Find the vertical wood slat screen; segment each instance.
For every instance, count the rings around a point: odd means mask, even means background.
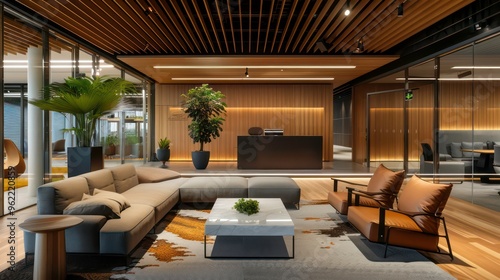
[[[441,94],[440,97],[441,110],[440,108],[440,130],[500,130],[500,95],[496,94],[498,88],[500,88],[500,81],[471,81],[444,81],[440,83]]]
[[[210,143],[205,145],[203,149],[211,151],[211,160],[228,161],[236,160],[237,150],[237,136],[248,135],[248,128],[255,126],[266,128],[284,128],[284,135],[319,135],[323,136],[323,161],[331,161],[333,152],[332,85],[318,85],[314,84],[294,85],[280,85],[270,84],[268,85],[210,85],[215,90],[219,90],[226,96],[224,100],[228,105],[226,118],[221,136]],[[199,143],[194,145],[188,135],[187,127],[190,121],[182,111],[180,105],[182,100],[180,95],[197,85],[164,85],[156,86],[156,143],[159,138],[167,137],[172,140],[171,149],[171,160],[191,160],[191,151],[199,150]]]

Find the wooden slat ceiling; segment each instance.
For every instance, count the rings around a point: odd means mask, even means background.
[[[160,71],[152,67],[156,65],[175,65],[173,59],[182,66],[184,58],[188,64],[196,65],[198,59],[205,57],[222,58],[224,63],[246,66],[270,65],[276,63],[299,66],[312,63],[307,61],[307,57],[321,57],[326,59],[326,63],[333,62],[357,67],[340,80],[334,75],[339,71],[332,71],[325,73],[324,69],[317,72],[313,69],[301,70],[299,75],[335,77],[335,84],[341,84],[397,58],[397,54],[387,52],[395,46],[445,17],[470,3],[474,0],[388,0],[384,1],[356,0],[203,0],[192,1],[172,0],[54,0],[50,1],[18,0],[18,2],[108,53],[117,57],[161,83],[179,82],[171,77],[202,77],[217,76],[213,69],[206,71],[186,71],[182,67]],[[220,71],[220,77],[227,77],[225,72],[243,74],[245,70]],[[400,3],[404,3],[404,17],[398,17],[397,10]],[[364,51],[357,54],[358,41],[363,41]],[[364,60],[375,68],[357,66]],[[261,75],[259,68],[254,68],[252,78]],[[349,16],[344,15],[346,4],[352,9]],[[275,75],[266,70],[262,75]]]

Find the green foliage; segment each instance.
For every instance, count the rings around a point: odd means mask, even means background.
[[[171,141],[172,140],[170,140],[166,137],[164,138],[160,138],[158,142],[158,145],[159,149],[169,149]]]
[[[225,119],[219,115],[226,114],[226,103],[221,101],[225,96],[220,91],[216,91],[209,87],[208,84],[204,84],[200,87],[196,87],[189,90],[188,93],[180,95],[184,98],[182,105],[184,111],[192,121],[188,126],[189,136],[193,139],[193,143],[200,143],[200,147],[199,151],[203,151],[203,147],[204,143],[210,143],[212,139],[219,137],[222,130],[222,126]]]
[[[244,198],[240,198],[235,204],[233,207],[236,210],[241,213],[248,214],[246,215],[251,215],[259,212],[259,202],[255,200],[249,199],[245,200]]]
[[[139,144],[140,142],[140,138],[139,136],[134,133],[136,132],[130,132],[126,131],[125,134],[125,139],[127,144],[132,145]]]
[[[118,145],[119,141],[118,135],[114,132],[113,132],[106,136],[105,140],[105,144],[108,148],[110,146],[114,146]]]
[[[120,103],[124,94],[136,94],[136,90],[133,83],[120,78],[114,78],[103,76],[94,77],[73,78],[68,76],[63,83],[55,82],[49,85],[44,91],[44,97],[41,99],[33,99],[28,102],[38,107],[43,110],[58,112],[66,116],[73,115],[75,120],[74,127],[68,130],[75,133],[78,147],[90,147],[95,133],[97,120],[101,117],[116,109]]]

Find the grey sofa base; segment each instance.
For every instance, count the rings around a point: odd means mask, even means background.
[[[248,198],[281,198],[284,204],[291,204],[296,205],[297,209],[301,208],[300,207],[300,188],[293,179],[286,177],[253,177],[248,179]]]
[[[179,189],[180,195],[180,201],[184,203],[193,203],[196,205],[200,205],[204,208],[210,203],[214,203],[217,198],[281,198],[284,204],[292,204],[299,208],[300,196],[300,189],[293,179],[286,177],[252,177],[247,179],[242,177],[194,177],[188,179],[188,181],[181,185]]]

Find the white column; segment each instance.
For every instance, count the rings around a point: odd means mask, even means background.
[[[34,105],[28,104],[28,116],[27,120],[28,130],[27,136],[28,148],[28,188],[30,196],[36,196],[38,187],[43,184],[44,180],[43,156],[44,152],[43,145],[43,111]],[[42,98],[43,77],[42,48],[32,47],[28,47],[28,71],[27,75],[28,81],[28,100]]]

